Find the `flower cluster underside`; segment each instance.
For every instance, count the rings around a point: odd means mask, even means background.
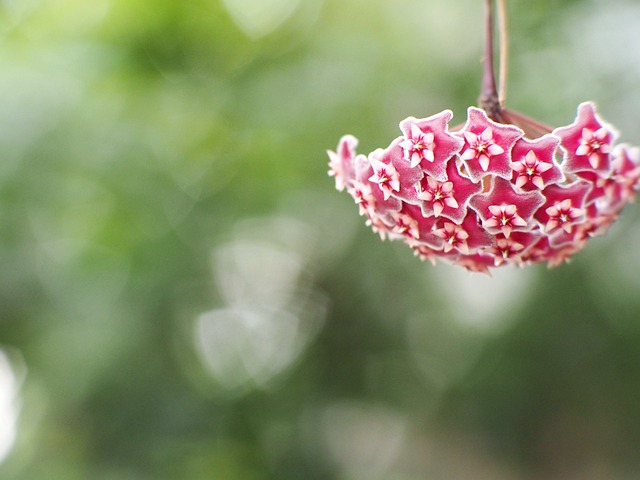
[[[589,237],[602,234],[617,217],[623,206],[634,198],[640,184],[639,149],[623,144],[615,145],[616,132],[598,117],[592,103],[582,103],[575,122],[534,139],[528,139],[518,126],[493,122],[482,109],[469,107],[467,121],[461,130],[453,132],[448,127],[453,115],[449,110],[424,119],[410,117],[400,123],[401,135],[386,148],[376,150],[367,156],[356,153],[357,139],[348,135],[341,139],[335,152],[330,151],[329,174],[335,177],[336,187],[349,193],[359,206],[360,214],[366,216],[368,225],[383,238],[403,241],[422,258],[434,262],[438,258],[474,271],[489,272],[489,268],[509,264],[522,265],[545,261],[552,266],[561,263],[583,248]]]

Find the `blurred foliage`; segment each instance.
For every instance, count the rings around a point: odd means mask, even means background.
[[[594,240],[572,263],[550,271],[543,266],[502,272],[489,279],[419,262],[401,245],[382,243],[364,227],[350,198],[333,191],[325,153],[347,131],[361,139],[362,152],[388,144],[404,116],[426,116],[450,107],[461,124],[468,105],[475,103],[480,75],[482,2],[326,0],[1,0],[0,5],[0,225],[0,346],[14,369],[0,374],[2,393],[20,407],[17,441],[0,466],[0,478],[9,480],[268,479],[631,479],[640,476],[640,298],[638,285],[640,214],[636,205],[630,206],[607,238]],[[638,144],[639,67],[638,6],[630,0],[515,1],[509,2],[511,38],[509,105],[550,123],[569,124],[580,100],[597,100],[602,115],[623,131],[623,140]]]

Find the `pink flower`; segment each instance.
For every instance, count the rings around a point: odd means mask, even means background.
[[[448,253],[454,248],[467,255],[469,254],[469,249],[467,243],[467,239],[470,235],[460,226],[451,222],[445,222],[443,228],[439,229],[434,232],[436,235],[444,240],[444,253]]]
[[[583,171],[594,171],[603,176],[607,176],[610,171],[610,155],[613,143],[617,135],[613,129],[600,120],[596,113],[595,106],[588,101],[579,105],[577,117],[573,124],[564,127],[556,128],[552,133],[561,139],[561,144],[565,151],[564,171],[568,173]]]
[[[513,189],[511,183],[499,177],[494,177],[492,189],[488,192],[474,196],[470,202],[470,206],[474,208],[482,219],[484,227],[493,234],[502,233],[507,239],[513,230],[520,231],[531,231],[531,220],[534,213],[544,202],[544,198],[538,191],[526,192],[518,192]]]
[[[350,135],[345,135],[340,140],[337,148],[337,152],[327,151],[330,159],[329,165],[330,169],[328,175],[335,177],[336,190],[343,191],[345,187],[350,187],[352,183],[355,174],[354,167],[355,150],[358,144],[357,139]]]
[[[444,240],[444,253],[448,253],[454,248],[465,255],[475,254],[483,249],[492,245],[492,238],[478,223],[477,215],[473,211],[469,211],[466,216],[463,222],[459,224],[445,220],[441,228],[434,230],[434,234],[438,237]]]
[[[500,124],[489,119],[484,111],[471,106],[468,110],[468,119],[463,128],[459,133],[465,140],[460,157],[467,165],[469,172],[469,176],[475,183],[489,173],[510,180],[512,175],[510,152],[516,141],[524,135],[523,131],[516,126]]]
[[[379,188],[384,194],[386,199],[392,194],[398,198],[411,204],[419,204],[418,191],[415,187],[425,174],[420,167],[412,167],[409,163],[404,160],[403,152],[400,146],[402,138],[400,137],[393,141],[391,145],[385,149],[378,149],[369,154],[369,161],[375,173],[368,179],[372,182],[377,183]]]
[[[423,216],[428,216],[432,215],[436,217],[443,215],[455,222],[460,223],[464,218],[467,212],[467,204],[470,198],[481,191],[482,187],[481,183],[475,183],[461,174],[458,170],[457,160],[454,158],[449,161],[447,168],[447,181],[441,182],[430,176],[426,176],[419,185],[421,190],[417,197],[423,202],[421,204]]]
[[[405,205],[402,211],[396,217],[396,224],[393,231],[395,235],[403,235],[406,243],[411,247],[424,246],[433,249],[442,250],[443,246],[442,239],[436,235],[436,223],[437,219],[434,217],[423,217],[420,212],[420,208],[412,205]],[[413,219],[410,222],[409,218]]]
[[[354,168],[355,179],[350,182],[351,186],[348,190],[349,194],[354,198],[355,202],[359,205],[360,215],[364,215],[367,219],[367,224],[384,239],[386,238],[387,232],[395,223],[395,216],[402,208],[402,201],[392,196],[385,198],[382,190],[375,184],[369,180],[373,173],[373,169],[368,158],[363,155],[357,155],[354,160],[353,168]]]
[[[417,119],[411,116],[400,123],[400,128],[404,135],[403,140],[400,144],[404,152],[404,159],[410,162],[411,167],[421,166],[426,174],[442,182],[446,179],[446,166],[450,158],[458,153],[463,143],[459,138],[448,132],[448,122],[453,118],[452,111],[446,110],[440,113],[424,119]]]
[[[557,229],[560,229],[569,234],[573,232],[573,226],[583,222],[585,218],[584,201],[588,192],[591,187],[587,182],[580,181],[568,186],[552,185],[546,188],[543,192],[546,201],[536,213],[536,218],[544,227],[545,233],[549,234],[558,233]]]
[[[526,250],[526,244],[518,240],[515,235],[510,237],[502,236],[498,236],[495,241],[494,245],[488,251],[493,255],[495,267],[508,263],[515,263],[519,261],[522,255]]]
[[[571,199],[566,199],[556,203],[552,206],[548,207],[545,211],[549,218],[545,226],[547,233],[551,232],[556,228],[560,227],[567,233],[571,233],[573,230],[573,224],[577,222],[578,219],[584,219],[584,213],[582,209],[575,208]]]
[[[435,263],[438,259],[477,272],[490,273],[490,268],[506,265],[524,265],[541,262],[554,266],[561,264],[583,248],[591,237],[604,234],[627,203],[633,200],[640,186],[640,149],[626,145],[614,145],[616,133],[596,115],[593,103],[582,103],[574,123],[554,130],[514,112],[504,111],[503,119],[512,118],[518,125],[500,123],[489,119],[485,111],[474,107],[468,108],[468,119],[461,130],[450,133],[447,127],[453,116],[448,110],[424,119],[408,118],[399,124],[403,134],[384,149],[377,149],[368,156],[356,154],[357,139],[348,135],[341,139],[335,152],[329,152],[330,175],[334,176],[338,190],[346,189],[356,202],[368,225],[384,239],[403,241],[421,258]],[[524,138],[524,131],[537,133],[537,138]],[[560,164],[555,155],[562,155],[564,159]]]
[[[542,190],[546,185],[558,182],[562,180],[563,176],[561,171],[554,159],[556,150],[559,144],[559,139],[551,135],[545,135],[532,141],[525,138],[519,139],[514,146],[512,152],[512,161],[511,166],[513,170],[512,180],[518,188],[526,190],[531,190],[535,189]]]
[[[384,195],[385,200],[388,199],[392,192],[400,192],[400,176],[393,164],[389,163],[388,164],[381,161],[374,157],[371,157],[371,166],[373,167],[374,173],[369,179],[369,181],[376,183]]]

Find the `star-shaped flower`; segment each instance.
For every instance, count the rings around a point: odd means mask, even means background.
[[[424,245],[430,248],[441,250],[443,246],[443,240],[435,234],[436,227],[435,224],[436,220],[435,217],[424,217],[419,207],[413,205],[405,204],[400,212],[395,215],[395,223],[393,230],[396,236],[401,237],[410,245]]]
[[[470,252],[467,243],[467,239],[469,235],[461,226],[451,222],[445,222],[443,228],[436,230],[434,233],[445,241],[444,246],[444,252],[447,253],[455,248],[466,255]]]
[[[513,172],[512,180],[517,187],[526,190],[543,189],[545,185],[560,182],[563,178],[562,172],[554,159],[555,152],[559,144],[559,139],[552,135],[545,135],[535,140],[529,140],[525,138],[519,139],[515,144],[512,151],[512,161],[511,165]]]
[[[611,154],[611,160],[612,172],[610,176],[604,178],[593,172],[577,172],[576,176],[591,183],[592,188],[586,199],[586,204],[596,203],[598,213],[615,214],[627,203],[633,200],[640,185],[640,149],[621,144],[616,146]]]
[[[420,167],[412,167],[409,163],[404,160],[402,148],[400,146],[403,137],[399,137],[394,140],[390,146],[385,149],[377,149],[369,155],[369,160],[375,173],[368,180],[378,184],[379,188],[385,194],[385,199],[392,195],[397,198],[411,204],[418,204],[420,201],[418,197],[419,182],[423,178],[424,174]]]
[[[544,227],[545,232],[548,234],[561,231],[571,234],[575,225],[583,221],[585,217],[585,198],[591,187],[586,181],[578,181],[566,187],[558,185],[551,185],[544,189],[545,202],[536,212],[535,217]]]
[[[616,198],[617,184],[614,176],[610,176],[605,178],[599,176],[597,173],[589,171],[576,172],[577,177],[590,183],[591,187],[585,199],[585,205],[589,206],[593,205],[599,213],[614,211],[618,202]]]
[[[477,216],[473,211],[469,211],[461,225],[445,220],[443,222],[441,228],[434,230],[435,235],[444,240],[444,253],[448,253],[454,249],[465,255],[478,252],[482,248],[490,246],[492,242],[491,236],[479,226]]]
[[[598,209],[594,204],[586,206],[585,213],[586,218],[584,222],[576,226],[576,232],[573,240],[577,243],[584,243],[590,238],[603,235],[613,222],[617,219],[617,215],[614,213],[610,213],[600,214]]]
[[[584,243],[566,245],[559,247],[551,245],[549,236],[543,235],[537,240],[535,244],[528,248],[520,255],[519,262],[522,264],[539,263],[537,262],[547,261],[549,268],[557,266],[564,262],[568,262],[570,256],[576,253],[582,248]]]
[[[613,143],[617,135],[614,129],[603,122],[596,113],[594,104],[590,102],[585,102],[579,105],[576,120],[571,125],[554,129],[553,134],[561,138],[561,144],[565,151],[565,157],[562,167],[563,171],[569,173],[584,171],[595,171],[601,176],[609,174],[610,168],[610,155]]]
[[[356,154],[355,150],[358,144],[358,140],[351,135],[345,135],[340,140],[337,147],[336,152],[326,150],[330,160],[329,165],[330,169],[328,175],[335,177],[335,186],[338,191],[343,191],[346,187],[350,187],[353,181],[355,175],[354,160]]]
[[[518,214],[518,207],[514,204],[502,204],[498,205],[489,205],[488,207],[491,217],[486,218],[484,225],[488,230],[493,231],[498,229],[502,232],[504,236],[508,238],[514,228],[527,227],[528,223]]]
[[[461,158],[467,165],[471,179],[476,182],[488,174],[494,174],[510,181],[512,174],[510,152],[516,141],[524,135],[522,130],[512,125],[499,124],[489,119],[484,111],[471,106],[468,110],[468,119],[462,130],[458,133],[465,141],[461,151]]]
[[[404,153],[404,157],[412,167],[420,165],[427,174],[440,181],[446,181],[446,165],[449,159],[460,151],[463,144],[462,140],[448,132],[448,124],[453,115],[449,109],[427,118],[419,119],[409,117],[401,122],[399,126],[403,134],[403,140],[400,144]]]
[[[471,272],[483,273],[492,276],[489,267],[494,267],[495,263],[494,256],[486,253],[476,253],[469,255],[459,255],[456,260],[456,263]]]
[[[353,182],[351,188],[347,191],[353,196],[355,203],[359,206],[359,215],[371,215],[375,210],[375,205],[376,201],[372,193],[370,181],[364,184],[357,181]]]
[[[385,198],[384,192],[379,188],[377,184],[372,183],[369,179],[373,174],[373,169],[368,158],[363,155],[357,155],[354,161],[355,177],[348,192],[359,206],[360,214],[367,216],[367,224],[370,225],[384,238],[387,229],[392,227],[395,223],[395,214],[401,210],[402,206],[402,202],[398,199],[394,197],[389,197]]]
[[[549,244],[548,237],[546,236],[541,236],[531,247],[521,254],[520,259],[521,264],[531,264],[541,262],[547,260],[552,250]]]
[[[371,156],[370,160],[374,173],[368,180],[377,184],[384,195],[385,200],[389,198],[392,193],[400,191],[400,176],[396,169],[392,163],[385,163],[379,160],[375,156]]]
[[[423,215],[427,216],[432,215],[438,217],[442,214],[457,223],[461,223],[466,214],[468,200],[472,196],[480,192],[482,188],[482,184],[473,182],[459,173],[456,159],[452,158],[447,165],[447,182],[441,182],[430,176],[425,177],[421,183],[421,190],[418,196],[423,202],[421,203]]]
[[[415,255],[419,257],[422,261],[427,260],[434,266],[436,265],[436,259],[440,256],[441,252],[440,250],[432,248],[422,244],[417,243],[408,245],[413,249]]]
[[[499,266],[505,263],[520,263],[522,257],[526,251],[534,242],[540,238],[539,233],[521,232],[516,232],[508,237],[501,234],[497,235],[495,245],[486,251],[494,256],[495,266]]]
[[[578,219],[584,219],[584,212],[582,209],[574,207],[571,199],[566,199],[549,206],[545,210],[549,217],[549,218],[545,226],[546,232],[551,232],[556,228],[561,227],[565,232],[570,233],[572,232],[573,224],[577,222]]]
[[[475,195],[469,202],[470,206],[476,209],[483,222],[484,227],[491,233],[501,233],[508,239],[512,231],[526,231],[532,228],[531,221],[533,214],[544,202],[544,197],[537,191],[518,193],[514,191],[512,183],[495,176],[491,190],[487,193]]]
[[[610,209],[613,211],[618,211],[628,202],[634,200],[636,195],[636,191],[640,189],[640,148],[622,144],[615,148],[612,154],[613,184],[607,191],[610,200]]]
[[[396,223],[393,229],[394,232],[410,240],[416,240],[420,238],[419,226],[417,220],[413,217],[405,213],[397,213],[396,219]]]
[[[597,169],[599,165],[601,155],[608,155],[611,151],[611,146],[608,140],[609,133],[606,128],[601,127],[594,132],[587,128],[583,128],[579,146],[576,151],[576,155],[581,156],[587,156],[590,164],[592,168]]]

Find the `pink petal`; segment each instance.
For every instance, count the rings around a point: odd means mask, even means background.
[[[507,205],[504,210],[505,214],[509,216],[513,216],[516,214],[517,210],[517,209],[516,205],[510,204],[511,205]]]
[[[587,144],[581,144],[576,151],[576,155],[580,155],[582,156],[586,155],[591,151],[591,147]]]
[[[411,136],[412,138],[416,138],[420,137],[423,133],[421,129],[414,123],[412,124],[411,125]]]
[[[526,221],[520,217],[519,216],[515,216],[511,219],[511,223],[515,226],[524,227],[528,225]]]
[[[484,155],[481,155],[479,159],[479,163],[483,171],[487,172],[490,162],[490,161],[489,157],[483,154]]]
[[[462,154],[460,158],[463,160],[471,160],[476,158],[477,154],[477,152],[472,148],[467,148]]]
[[[544,183],[543,179],[540,175],[536,175],[531,178],[531,181],[537,188],[542,189],[544,188]]]
[[[423,153],[425,160],[426,160],[429,162],[434,162],[435,158],[434,152],[432,150],[428,149],[424,150],[423,149]]]
[[[484,226],[487,228],[497,228],[500,224],[499,220],[497,218],[493,217],[488,219],[484,222]]]
[[[516,181],[516,187],[521,188],[528,183],[529,179],[526,175],[519,175]],[[532,180],[535,185],[535,178],[537,178],[541,179],[541,177],[537,176],[539,177],[535,177]],[[543,187],[539,187],[537,188],[541,188]]]
[[[453,197],[446,197],[444,200],[445,205],[446,205],[451,208],[455,208],[454,209],[459,207],[459,205],[455,198]]]
[[[572,203],[571,199],[566,199],[562,201],[561,201],[559,205],[559,208],[562,210],[567,210],[571,208],[572,204]]]
[[[513,170],[519,173],[525,171],[527,167],[525,165],[523,162],[511,162],[510,165]]]
[[[546,232],[549,233],[556,229],[559,226],[560,222],[552,218],[550,218],[545,227]]]
[[[410,150],[412,149],[414,144],[413,144],[412,140],[408,139],[404,139],[403,141],[399,143],[399,146],[406,150]]]
[[[488,146],[488,153],[492,156],[500,155],[500,154],[504,153],[504,150],[500,145],[494,144]]]
[[[488,127],[483,130],[483,131],[480,136],[481,141],[489,142],[493,140],[493,132],[491,128],[492,127]]]
[[[502,214],[502,210],[501,206],[497,205],[492,205],[488,207],[488,208],[491,214],[496,217],[501,215]]]
[[[575,219],[580,217],[583,216],[584,212],[581,209],[573,208],[568,213],[571,218]]]
[[[472,132],[468,131],[464,131],[464,136],[467,141],[470,145],[473,145],[477,143],[478,136]]]
[[[453,190],[453,182],[449,181],[444,183],[443,183],[441,187],[441,192],[447,194],[451,193]]]
[[[524,160],[527,166],[531,166],[535,165],[538,160],[538,159],[533,150],[530,150],[526,155]]]
[[[539,173],[543,173],[553,168],[553,165],[545,162],[539,162],[536,167],[536,168]]]

